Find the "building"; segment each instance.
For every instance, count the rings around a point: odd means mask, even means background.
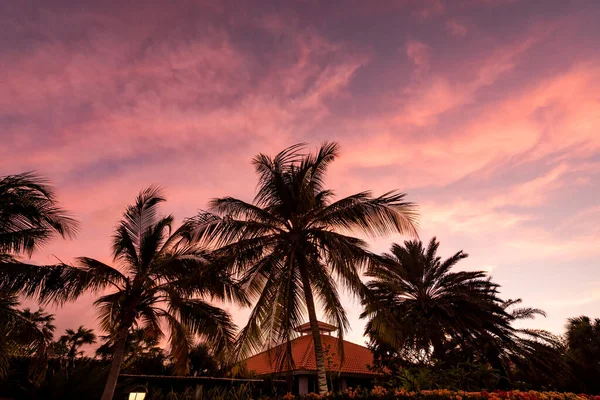
[[[283,345],[278,346],[270,350],[259,353],[245,360],[245,365],[248,371],[254,372],[258,376],[293,377],[293,392],[300,394],[305,394],[317,391],[317,373],[314,349],[314,343],[310,329],[310,325],[307,323],[295,328],[301,335],[291,341],[292,351],[292,357],[294,361],[294,367],[281,370],[277,369],[276,356]],[[330,334],[338,329],[334,326],[319,321],[320,334],[325,356],[325,366],[328,372],[328,379],[334,390],[343,390],[349,387],[364,386],[370,386],[373,378],[376,374],[369,370],[368,366],[373,362],[373,354],[368,348],[343,340],[344,356],[343,364],[339,352],[339,338]]]

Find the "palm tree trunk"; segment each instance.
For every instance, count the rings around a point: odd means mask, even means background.
[[[128,326],[123,326],[119,330],[115,344],[115,347],[112,359],[111,367],[101,400],[112,400],[113,398],[122,363],[124,356],[128,331]]]
[[[315,351],[315,356],[318,379],[318,390],[319,394],[325,394],[328,390],[327,379],[326,375],[323,350],[316,312],[315,305],[309,278],[308,273],[304,268],[300,268],[300,270],[309,318]]]
[[[74,361],[76,350],[76,338],[75,340],[69,351],[68,356],[68,368],[73,368],[74,366]]]

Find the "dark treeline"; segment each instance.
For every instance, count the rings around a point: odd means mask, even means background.
[[[499,288],[484,272],[457,271],[454,266],[467,255],[461,252],[443,261],[436,254],[439,243],[434,239],[426,245],[416,239],[392,245],[389,254],[375,255],[359,236],[384,237],[396,233],[417,237],[417,211],[402,192],[392,191],[376,196],[367,190],[338,200],[325,185],[326,168],[338,157],[338,144],[325,142],[314,154],[301,145],[289,147],[273,157],[259,153],[252,161],[259,178],[257,194],[251,203],[230,197],[212,199],[207,210],[185,220],[175,229],[174,215],[161,216],[159,206],[166,200],[159,187],[145,188],[123,214],[112,235],[112,265],[83,256],[68,263],[35,266],[25,260],[57,235],[70,239],[77,234],[78,224],[59,204],[48,182],[33,173],[6,176],[0,180],[0,391],[17,398],[93,398],[112,399],[115,393],[126,393],[132,383],[119,374],[223,376],[248,376],[238,361],[253,352],[294,338],[294,326],[310,321],[317,364],[319,393],[328,391],[327,374],[317,321],[318,307],[327,322],[337,326],[341,339],[350,325],[339,297],[339,288],[347,289],[363,302],[366,333],[376,358],[372,368],[380,373],[379,384],[410,389],[448,388],[468,390],[520,388],[564,390],[600,393],[600,321],[582,317],[569,320],[564,338],[545,331],[515,328],[516,321],[545,315],[542,310],[520,306],[521,299],[500,299]],[[38,300],[41,307],[73,301],[85,293],[95,294],[102,336],[80,325],[55,338],[54,316],[45,312],[19,308],[19,297]],[[230,314],[214,302],[252,308],[247,325],[239,330],[233,323]],[[94,357],[84,356],[83,347],[99,343]],[[290,347],[278,359],[282,366],[291,361]],[[158,346],[162,339],[167,339],[167,350]]]

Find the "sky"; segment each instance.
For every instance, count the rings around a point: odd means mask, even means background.
[[[143,187],[153,184],[163,185],[168,198],[162,212],[174,214],[178,222],[204,208],[212,197],[234,196],[251,202],[258,182],[250,161],[259,152],[273,154],[294,143],[307,142],[312,149],[327,140],[341,143],[341,155],[328,172],[327,183],[339,197],[370,189],[377,195],[398,188],[420,207],[419,236],[425,241],[436,235],[444,258],[462,249],[470,255],[457,268],[489,271],[505,298],[523,298],[524,304],[544,309],[548,317],[526,322],[526,326],[562,333],[567,318],[584,314],[600,318],[600,7],[596,0],[323,1],[70,1],[0,2],[0,176],[34,170],[52,179],[62,204],[82,223],[77,240],[54,240],[33,257],[34,262],[72,261],[77,256],[90,256],[110,263],[110,236],[123,210]],[[97,328],[91,295],[55,311],[57,332],[82,325]],[[359,304],[348,293],[343,296],[352,327],[348,339],[363,344]],[[374,251],[383,252],[406,239],[398,235],[372,242]],[[229,306],[239,327],[245,324],[248,311]]]

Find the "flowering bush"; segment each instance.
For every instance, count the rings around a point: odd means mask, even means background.
[[[342,392],[330,392],[323,395],[312,393],[301,396],[296,396],[290,393],[273,397],[265,396],[257,398],[261,400],[347,400],[351,399],[360,400],[391,400],[395,399],[406,400],[600,400],[600,396],[581,394],[554,392],[520,391],[516,390],[510,391],[495,391],[491,392],[481,391],[466,392],[443,389],[434,390],[408,391],[404,389],[390,389],[380,386],[376,386],[372,389],[359,388],[355,389],[350,388]],[[256,399],[244,385],[233,389],[214,388],[201,394],[201,399],[222,400],[231,400]],[[183,393],[178,396],[172,393],[167,396],[150,396],[151,399],[167,399],[184,400],[196,398],[192,390],[190,393]]]
[[[476,392],[454,391],[443,389],[435,390],[411,391],[407,391],[403,389],[387,389],[380,386],[376,386],[370,390],[361,388],[355,389],[351,388],[341,393],[329,393],[322,395],[311,394],[303,396],[298,396],[294,399],[303,400],[313,399],[332,400],[344,400],[348,399],[367,400],[390,400],[394,399],[417,400],[600,400],[600,396],[581,394],[553,392],[521,391],[516,390],[512,391]],[[288,394],[285,398],[287,400],[294,398]]]

